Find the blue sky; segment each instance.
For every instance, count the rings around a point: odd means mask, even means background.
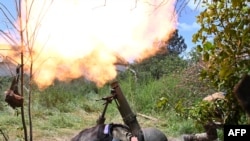
[[[199,13],[201,9],[202,8],[196,8],[198,7],[194,4],[194,0],[190,0],[190,1],[183,11],[182,10],[180,15],[179,13],[178,24],[179,35],[183,36],[184,40],[185,38],[185,43],[186,43],[188,47],[186,51],[187,52],[189,52],[195,45],[192,41],[192,35],[198,31],[200,27],[198,23],[196,23],[196,17]]]

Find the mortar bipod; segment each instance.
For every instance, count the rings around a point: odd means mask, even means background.
[[[102,105],[105,105],[101,115],[99,117],[97,121],[96,120],[97,125],[101,124],[105,124],[104,123],[106,119],[105,116],[108,105],[112,102],[113,99],[114,101],[115,95],[109,95],[111,96],[104,97],[96,101],[104,100],[102,101],[104,101],[106,102]]]

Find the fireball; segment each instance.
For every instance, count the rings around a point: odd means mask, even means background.
[[[165,1],[161,0],[143,0],[139,1],[133,0],[111,0],[107,1],[101,0],[48,0],[44,1],[38,0],[27,0],[22,2],[21,18],[17,18],[15,25],[18,27],[19,31],[14,32],[16,37],[20,36],[20,32],[23,32],[24,38],[23,47],[23,51],[25,58],[24,64],[25,70],[28,74],[29,68],[33,63],[33,78],[40,88],[44,88],[52,84],[55,79],[64,81],[82,77],[94,82],[101,87],[106,83],[116,78],[117,73],[115,64],[120,60],[124,60],[131,63],[135,60],[142,60],[156,54],[160,50],[160,46],[161,41],[167,41],[176,28],[176,15],[174,7],[176,1],[172,0]],[[8,55],[18,60],[16,54],[9,53]],[[15,39],[19,44],[15,46],[21,46],[20,37]]]

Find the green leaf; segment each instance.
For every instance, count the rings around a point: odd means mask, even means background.
[[[192,37],[192,42],[196,43],[198,41],[199,35],[198,34],[194,34]]]
[[[213,44],[211,42],[208,42],[204,43],[203,47],[204,45],[204,50],[208,50],[207,51],[212,49],[213,48]]]
[[[202,48],[201,45],[197,45],[197,50],[198,52],[202,52]]]
[[[201,46],[197,46],[197,52],[201,53],[205,68],[201,71],[199,76],[206,80],[216,88],[230,93],[235,84],[240,78],[243,74],[248,73],[249,75],[250,69],[249,70],[250,63],[249,59],[239,57],[243,54],[250,54],[250,48],[249,44],[250,40],[249,15],[250,11],[249,4],[249,0],[214,0],[211,2],[206,1],[207,10],[200,13],[197,21],[201,26],[197,33],[193,36],[193,40],[201,42]],[[240,109],[233,109],[232,102],[228,103],[228,105],[222,108],[227,108],[224,112],[228,112],[226,118],[228,119],[222,119],[227,123],[232,123],[232,120],[237,122],[241,117],[238,115]],[[206,116],[213,116],[213,113],[205,113],[211,111],[204,107],[199,110],[193,110],[193,115],[190,117],[196,117],[198,121],[206,120]],[[198,114],[203,114],[203,116],[196,115]],[[209,108],[215,108],[210,106],[209,106]],[[221,105],[215,105],[218,107]]]
[[[209,55],[206,51],[203,55],[203,59],[206,63],[209,59]]]
[[[241,1],[239,0],[232,0],[232,7],[234,8],[240,5]]]

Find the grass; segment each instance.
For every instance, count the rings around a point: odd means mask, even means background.
[[[87,82],[82,79],[78,79],[68,83],[57,82],[52,86],[40,92],[38,89],[34,89],[32,97],[32,109],[33,137],[35,141],[51,140],[68,140],[81,130],[88,127],[95,125],[98,118],[104,108],[103,101],[95,101],[110,94],[110,88],[108,85],[98,89],[98,94],[96,93],[96,87],[92,84]],[[170,76],[156,81],[150,78],[147,83],[136,83],[133,75],[128,75],[125,79],[118,80],[123,93],[135,114],[136,113],[140,113],[159,119],[155,121],[139,116],[137,116],[138,121],[142,127],[155,127],[165,132],[167,136],[176,137],[186,133],[193,133],[200,132],[202,129],[194,127],[194,121],[183,119],[177,116],[174,110],[174,104],[178,99],[183,98],[183,94],[179,94],[185,90],[175,89],[178,82],[177,78]],[[3,102],[0,102],[0,129],[3,129],[10,138],[10,141],[15,140],[21,140],[23,137],[23,133],[21,121],[21,116],[15,114],[21,112],[18,110],[16,111],[12,109]],[[106,115],[106,123],[114,122],[115,123],[121,123],[123,122],[118,110],[114,101],[109,106]],[[157,103],[161,97],[167,97],[169,102],[167,108],[163,110],[160,110],[156,108]],[[7,85],[0,90],[4,90],[9,86]],[[28,118],[26,113],[26,124]],[[4,140],[0,134],[0,139]],[[8,84],[11,81],[7,81]]]

